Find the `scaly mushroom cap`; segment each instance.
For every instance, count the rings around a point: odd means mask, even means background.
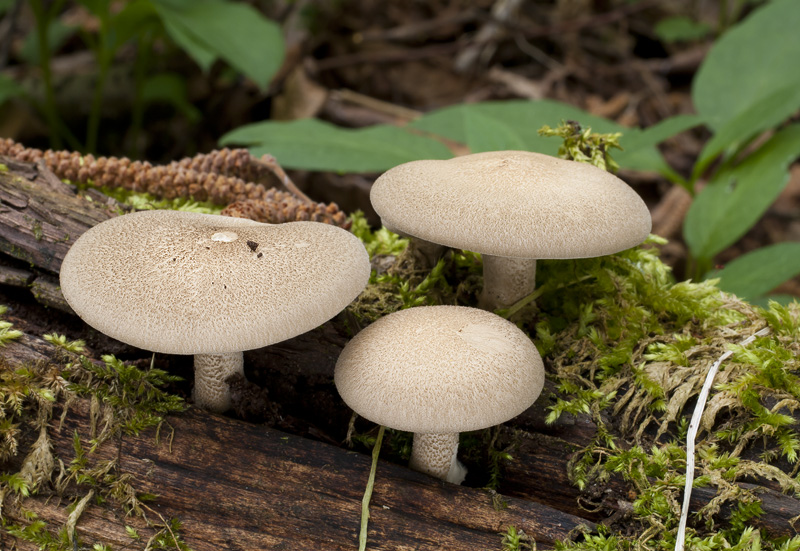
[[[537,153],[518,151],[500,151],[468,155],[446,160],[426,160],[409,162],[391,169],[378,178],[372,188],[370,197],[373,206],[388,228],[434,243],[496,256],[545,259],[594,257],[613,253],[637,245],[647,237],[651,228],[651,219],[647,207],[635,191],[614,175],[588,164],[568,161]]]
[[[372,421],[395,429],[423,433],[449,433],[481,429],[504,422],[528,408],[540,394],[544,380],[544,369],[540,355],[531,340],[511,322],[487,311],[457,306],[429,306],[402,310],[381,318],[355,336],[344,348],[336,365],[334,379],[341,398],[358,414]]]
[[[369,258],[359,239],[341,228],[316,222],[296,222],[274,225],[221,216],[172,211],[143,211],[112,218],[86,231],[69,250],[61,266],[60,282],[63,295],[75,312],[94,328],[114,338],[145,350],[176,354],[219,354],[259,348],[307,332],[337,314],[365,288],[370,272]]]

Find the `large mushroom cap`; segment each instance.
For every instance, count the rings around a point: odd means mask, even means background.
[[[457,306],[429,306],[402,310],[381,318],[355,336],[343,350],[335,368],[335,383],[342,398],[358,414],[372,421],[395,429],[423,433],[448,433],[475,430],[502,423],[526,410],[540,394],[544,380],[544,369],[540,355],[531,340],[511,322],[487,311]]]
[[[642,242],[651,230],[651,219],[647,207],[635,191],[614,175],[588,164],[568,161],[537,153],[518,151],[500,151],[468,155],[447,160],[425,160],[406,163],[389,170],[377,179],[371,190],[371,202],[385,225],[391,229],[438,244],[497,256],[527,258],[578,258],[600,256],[629,248]]]
[[[341,228],[315,222],[297,222],[274,225],[221,216],[172,211],[144,211],[109,219],[85,232],[70,249],[63,262],[60,275],[61,290],[68,303],[89,325],[116,339],[147,350],[177,354],[221,354],[262,347],[309,331],[337,314],[364,289],[370,274],[369,258],[359,239]]]

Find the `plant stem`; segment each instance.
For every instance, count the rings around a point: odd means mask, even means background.
[[[143,95],[144,83],[150,59],[150,52],[153,41],[153,33],[148,30],[145,34],[137,39],[137,55],[134,69],[135,87],[135,93],[134,104],[132,110],[132,116],[131,127],[129,133],[129,141],[128,156],[135,159],[141,157],[142,151],[139,146],[139,137],[143,128],[144,108]]]
[[[57,13],[64,0],[58,0],[47,11],[41,0],[31,0],[30,5],[33,12],[36,24],[36,30],[39,52],[39,61],[45,92],[45,102],[42,108],[51,131],[49,136],[51,147],[55,149],[62,149],[62,142],[60,132],[62,125],[56,108],[55,95],[52,82],[52,74],[50,64],[50,51],[48,31],[52,14]]]
[[[97,14],[100,21],[99,39],[97,45],[96,53],[99,69],[87,127],[86,150],[91,153],[96,152],[104,90],[110,66],[116,50],[110,44],[110,20],[108,8],[108,4],[105,4],[102,11]]]
[[[385,426],[380,426],[376,440],[372,452],[372,463],[369,476],[362,503],[362,510],[361,525],[359,539],[359,551],[365,551],[367,542],[367,531],[369,516],[369,503],[373,491],[378,458],[385,429]]]

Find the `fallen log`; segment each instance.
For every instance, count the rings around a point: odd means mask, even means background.
[[[117,459],[119,475],[133,475],[137,491],[156,494],[158,498],[149,508],[166,519],[180,517],[185,542],[195,551],[230,549],[354,549],[357,545],[362,496],[370,467],[370,458],[337,447],[190,408],[186,413],[168,417],[169,428],[162,426],[160,443],[156,442],[153,429],[137,437],[127,436],[104,444],[90,461]],[[546,549],[582,524],[591,529],[591,523],[538,503],[506,497],[504,509],[494,509],[492,496],[483,490],[452,485],[381,460],[370,508],[369,549],[438,549],[467,550],[500,548],[501,534],[512,525],[534,538],[541,549]],[[110,506],[92,504],[77,525],[78,536],[85,542],[101,542],[116,546],[131,542],[124,527],[137,522],[115,517]],[[73,434],[78,434],[87,447],[91,422],[88,400],[71,407],[64,426],[59,428],[57,413],[49,429],[55,455],[67,464],[74,458]],[[64,503],[44,495],[24,500],[23,505],[48,523],[63,523],[67,515]],[[4,538],[0,545],[21,544],[12,538]],[[73,498],[80,498],[79,488],[73,490]],[[138,523],[143,538],[148,532]],[[6,516],[16,522],[13,512]]]
[[[126,437],[102,453],[124,459],[119,468],[141,480],[140,489],[162,495],[152,509],[165,517],[181,517],[192,549],[316,548],[353,549],[369,458],[333,446],[341,440],[349,413],[339,400],[332,382],[333,366],[349,335],[334,321],[298,338],[246,354],[247,379],[258,383],[247,387],[239,401],[242,417],[265,420],[293,435],[196,411],[169,420],[176,429],[173,450],[155,443],[151,434],[136,439]],[[596,513],[586,512],[580,500],[586,496],[571,484],[566,474],[569,456],[592,439],[594,428],[587,416],[549,428],[541,423],[547,392],[541,403],[511,424],[524,430],[515,460],[507,464],[500,488],[509,509],[493,510],[491,496],[479,489],[452,487],[388,463],[381,463],[373,503],[370,548],[480,548],[500,548],[498,532],[512,524],[535,537],[543,549],[582,522],[603,522],[617,513],[627,514],[635,497],[621,478],[612,478]],[[91,357],[108,352],[148,362],[150,355],[101,336],[74,318],[19,298],[17,289],[33,289],[36,280],[57,297],[57,271],[70,242],[92,225],[114,214],[116,206],[99,195],[92,202],[76,195],[74,188],[46,175],[46,168],[9,164],[9,173],[0,173],[0,257],[0,304],[13,304],[6,318],[26,334],[0,352],[12,364],[57,360],[54,349],[37,336],[54,331],[89,340]],[[120,519],[115,510],[94,505],[85,511],[78,528],[83,537],[124,549],[132,546],[123,524],[127,523],[146,533],[147,527],[135,519]],[[799,501],[761,487],[764,515],[753,521],[773,536],[795,534],[791,520],[800,515]],[[39,497],[24,504],[49,522],[63,524],[68,514],[58,502]],[[85,423],[78,418],[53,436],[59,454],[70,461],[72,428],[85,433]],[[158,360],[190,378],[191,370],[184,358],[160,356]],[[714,498],[714,489],[700,488],[694,492],[692,511]],[[262,477],[278,478],[281,483],[249,482],[244,473],[249,468]],[[264,412],[276,405],[280,410],[272,416],[251,407],[265,404]],[[241,435],[235,440],[225,439],[225,430]],[[231,458],[219,459],[226,447],[233,451]],[[306,435],[322,442],[297,437]]]

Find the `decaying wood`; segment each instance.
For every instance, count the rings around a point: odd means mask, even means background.
[[[165,518],[180,517],[185,540],[194,551],[273,549],[356,549],[362,497],[370,466],[370,457],[329,445],[193,409],[183,414],[170,417],[157,444],[153,431],[107,443],[98,452],[98,460],[118,458],[119,474],[133,474],[138,490],[159,494],[148,517],[156,521],[155,512]],[[506,507],[496,510],[488,492],[448,484],[390,463],[380,462],[371,507],[370,550],[432,549],[466,550],[499,548],[500,532],[513,525],[535,538],[541,549],[563,538],[585,521],[538,503],[506,497]],[[81,540],[131,544],[123,526],[130,520],[116,518],[93,504],[77,527]],[[89,437],[89,403],[83,402],[72,407],[67,423],[59,429],[57,419],[50,424],[55,454],[67,463],[74,456],[72,440],[76,431],[86,443]],[[64,521],[66,503],[38,497],[24,502],[44,520],[56,523]]]
[[[89,201],[79,196],[73,188],[62,182],[43,166],[20,162],[1,156],[0,161],[9,169],[0,173],[0,251],[10,256],[26,262],[35,267],[57,273],[64,257],[72,243],[89,228],[112,216],[119,203],[107,198],[108,202]]]

